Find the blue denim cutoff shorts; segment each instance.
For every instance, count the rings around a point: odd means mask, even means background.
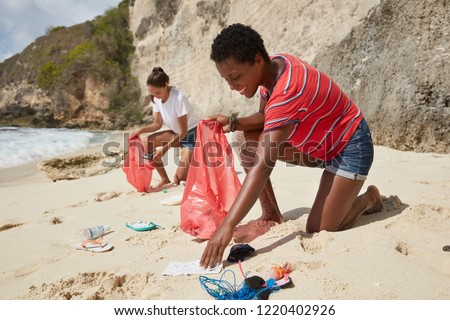
[[[317,160],[320,167],[330,172],[343,177],[354,180],[366,180],[373,161],[374,149],[371,135],[369,127],[364,118],[357,128],[347,145],[341,153],[333,159],[328,161]]]
[[[196,138],[196,131],[197,127],[194,127],[188,131],[185,137],[180,142],[181,146],[192,150],[194,149]]]
[[[182,141],[180,141],[181,146],[184,147],[189,148],[187,149],[193,150],[195,145],[196,137],[196,131],[197,127],[194,127],[188,131],[186,135]],[[147,160],[152,160],[154,151],[143,155],[143,158]]]

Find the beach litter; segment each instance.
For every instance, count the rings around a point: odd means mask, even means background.
[[[176,206],[181,204],[183,196],[183,194],[178,194],[162,200],[160,201],[161,205],[168,206]]]
[[[125,226],[135,231],[141,232],[144,231],[149,231],[157,228],[160,229],[165,229],[162,227],[152,222],[134,221],[136,222],[127,222]]]
[[[215,279],[204,276],[199,276],[199,281],[202,288],[209,294],[217,300],[268,300],[271,293],[290,286],[292,282],[287,273],[282,279],[278,280],[270,278],[265,281],[264,279],[257,275],[249,277],[243,272],[241,262],[239,260],[239,267],[244,277],[244,281],[240,285],[236,286],[236,274],[231,270],[226,270],[219,279]],[[223,278],[227,273],[231,273],[233,277],[233,284]]]
[[[96,239],[95,240],[91,239],[84,240],[84,241],[75,245],[75,248],[79,250],[83,250],[98,253],[109,251],[114,247],[111,244],[107,243],[103,243],[103,237],[100,237]]]
[[[231,247],[229,255],[227,259],[227,261],[231,263],[235,263],[239,261],[244,261],[244,258],[248,256],[253,254],[256,250],[254,248],[247,244],[236,244]]]
[[[162,274],[168,276],[188,275],[197,274],[217,274],[221,272],[222,268],[222,264],[218,265],[213,268],[203,268],[200,264],[199,259],[194,261],[186,262],[170,262]]]

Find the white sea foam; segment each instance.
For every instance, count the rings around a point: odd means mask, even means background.
[[[87,148],[90,144],[104,141],[108,138],[106,134],[99,134],[87,131],[67,129],[58,129],[54,128],[48,129],[23,128],[7,127],[0,127],[0,168],[7,168],[31,162],[37,160],[49,158],[78,151]]]

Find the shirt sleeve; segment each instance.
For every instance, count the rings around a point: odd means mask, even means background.
[[[266,104],[264,113],[265,117],[264,127],[264,131],[269,131],[293,122],[299,122],[300,117],[299,116],[305,106],[307,108],[307,102],[304,93],[305,83],[303,69],[297,68],[291,73],[291,69],[287,69],[278,80],[276,85]]]
[[[161,109],[160,102],[158,99],[154,99],[153,107],[153,111],[156,112],[160,112]]]
[[[275,129],[284,125],[288,122],[291,117],[290,110],[292,108],[292,104],[287,101],[286,97],[278,96],[272,96],[269,102],[266,106],[264,114],[265,116],[264,127],[264,131],[269,131]]]
[[[176,114],[178,118],[190,113],[192,109],[192,107],[187,97],[183,95],[178,101],[178,103],[176,109]]]
[[[282,106],[284,105],[276,106],[273,105],[278,103],[276,102],[280,102],[283,104],[285,97],[280,97],[276,91],[270,97],[268,90],[262,87],[260,89],[260,96],[266,103],[264,114],[265,116],[264,127],[264,131],[269,131],[281,126],[286,122],[287,118],[284,113],[287,108]]]

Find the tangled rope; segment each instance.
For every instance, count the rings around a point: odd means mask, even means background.
[[[215,279],[209,278],[205,276],[199,276],[199,280],[202,287],[209,294],[213,297],[218,300],[247,300],[260,299],[261,295],[266,291],[267,298],[269,293],[279,289],[279,287],[275,286],[275,280],[271,279],[268,280],[263,287],[256,289],[248,287],[244,280],[239,286],[236,286],[236,277],[235,273],[231,270],[226,270],[219,279]],[[223,279],[227,272],[230,272],[233,276],[233,284]]]

